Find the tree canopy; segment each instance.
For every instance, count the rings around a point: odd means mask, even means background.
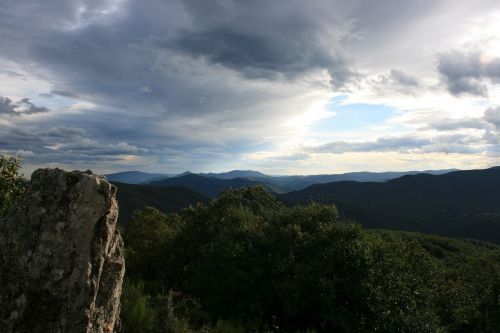
[[[419,234],[379,231],[365,231],[358,224],[342,219],[335,206],[314,203],[289,208],[283,205],[261,187],[228,190],[210,204],[193,206],[177,214],[166,215],[151,207],[138,212],[124,230],[127,259],[128,292],[141,301],[145,318],[134,319],[138,303],[132,307],[126,291],[123,313],[124,322],[150,321],[149,327],[161,327],[167,317],[171,332],[205,331],[222,332],[374,332],[500,332],[500,251],[494,246]],[[172,330],[174,322],[183,324]]]

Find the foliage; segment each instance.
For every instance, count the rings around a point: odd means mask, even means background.
[[[206,202],[208,199],[194,191],[181,187],[156,187],[138,184],[128,184],[111,181],[118,188],[117,195],[118,202],[120,203],[120,213],[118,217],[118,225],[124,225],[133,219],[133,213],[137,210],[149,206],[154,207],[164,212],[178,212],[187,207],[191,204],[195,204],[199,202]]]
[[[0,217],[5,216],[21,198],[25,188],[25,181],[19,173],[21,167],[20,158],[6,155],[0,155]]]
[[[387,181],[375,182],[334,182],[322,184],[316,184],[304,189],[279,195],[280,199],[290,205],[304,203],[314,200],[324,203],[335,203],[344,215],[356,220],[365,227],[415,231],[458,237],[473,238],[500,244],[500,206],[497,201],[500,196],[500,167],[494,167],[489,169],[456,171],[440,175],[421,174],[409,175]]]
[[[135,284],[125,279],[121,299],[121,318],[123,322],[122,332],[127,333],[146,331],[151,327],[154,316],[154,312],[148,305],[149,297],[143,293],[144,284],[142,283]]]
[[[223,192],[220,198],[205,205],[192,206],[178,214],[166,215],[151,207],[138,212],[124,230],[127,260],[127,280],[139,281],[141,296],[133,296],[153,314],[141,331],[150,332],[427,332],[500,332],[500,250],[495,246],[412,233],[381,231],[365,231],[358,225],[341,218],[335,206],[312,203],[305,206],[285,207],[260,186]],[[124,322],[137,319],[124,314]]]

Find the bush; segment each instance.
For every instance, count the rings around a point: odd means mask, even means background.
[[[21,167],[20,158],[6,155],[0,155],[0,217],[5,216],[15,205],[21,198],[25,188],[26,182],[19,173]]]

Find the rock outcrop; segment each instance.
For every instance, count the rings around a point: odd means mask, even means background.
[[[116,224],[118,210],[115,194],[117,189],[105,179],[90,172],[67,172],[57,169],[39,169],[33,173],[31,182],[21,203],[4,219],[0,221],[0,332],[70,332],[74,333],[115,332],[119,319],[121,290],[125,267],[123,252],[123,242]]]

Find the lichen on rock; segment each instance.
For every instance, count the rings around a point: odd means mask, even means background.
[[[31,182],[21,203],[4,219],[0,221],[0,332],[115,332],[120,310],[120,298],[125,266],[123,254],[123,242],[116,224],[118,209],[116,198],[116,188],[103,177],[95,175],[90,172],[68,172],[58,169],[39,169],[33,173]]]

